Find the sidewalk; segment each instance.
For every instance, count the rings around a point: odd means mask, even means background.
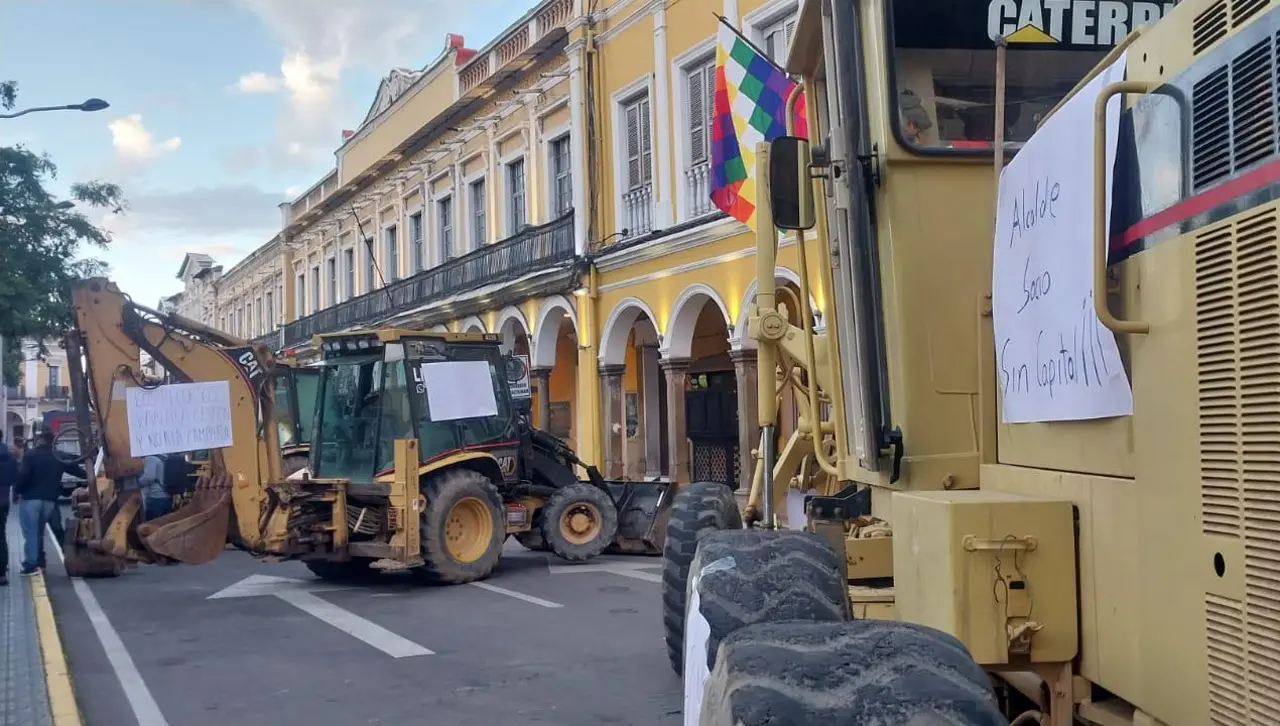
[[[55,622],[42,575],[23,577],[18,574],[22,543],[15,507],[11,507],[10,516],[5,528],[10,552],[10,561],[7,565],[9,586],[0,588],[0,726],[77,726],[81,723]],[[46,555],[52,559],[58,556],[51,540],[46,540]]]

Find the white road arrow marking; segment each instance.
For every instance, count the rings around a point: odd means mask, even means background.
[[[297,579],[254,574],[210,596],[206,599],[224,599],[263,596],[274,596],[385,653],[394,658],[429,655],[433,652],[382,627],[316,596],[314,592],[347,589],[341,587],[313,584]]]

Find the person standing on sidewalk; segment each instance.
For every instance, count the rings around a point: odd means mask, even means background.
[[[9,555],[7,540],[7,520],[10,510],[11,492],[19,476],[19,466],[16,458],[8,445],[4,443],[3,436],[0,434],[0,587],[8,584]]]
[[[27,452],[23,458],[15,490],[18,500],[19,521],[24,541],[24,552],[21,574],[28,576],[45,567],[44,529],[59,515],[58,502],[62,492],[62,477],[64,472],[82,478],[88,478],[80,464],[65,463],[57,457],[53,449],[54,435],[52,431],[46,430],[41,433],[39,445]]]
[[[144,467],[143,471],[139,478],[143,498],[144,520],[149,521],[168,513],[172,504],[172,497],[165,488],[165,457],[158,455],[145,456],[143,461]]]

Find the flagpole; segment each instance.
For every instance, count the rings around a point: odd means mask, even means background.
[[[725,17],[713,11],[712,15],[728,28],[741,40],[776,69],[780,72],[789,76],[784,68],[780,66],[763,50],[745,36]]]

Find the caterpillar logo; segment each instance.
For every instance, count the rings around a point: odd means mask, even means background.
[[[507,456],[506,455],[496,457],[501,471],[505,477],[513,475],[516,470],[516,458],[513,456]]]
[[[1102,0],[992,0],[988,7],[987,31],[990,38],[1005,37],[1010,44],[1055,44],[1101,48],[1114,46],[1132,30],[1158,21],[1175,6],[1176,2],[1161,3],[1140,1]]]

